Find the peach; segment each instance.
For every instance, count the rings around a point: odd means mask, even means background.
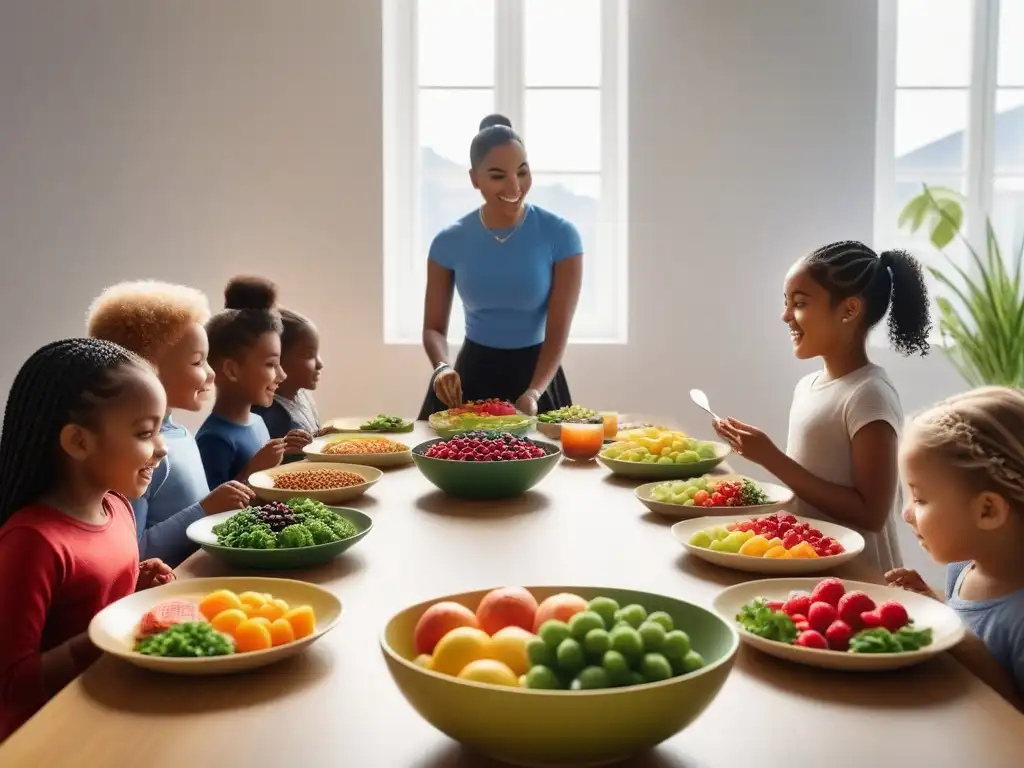
[[[532,630],[538,605],[536,600],[529,591],[521,587],[506,587],[493,590],[483,597],[476,611],[476,615],[480,628],[491,635],[509,626],[516,626],[528,631]]]
[[[414,630],[414,644],[417,655],[432,654],[437,643],[451,630],[460,627],[480,628],[476,615],[468,608],[458,603],[451,601],[443,601],[430,606],[421,616]]]
[[[532,630],[536,633],[544,622],[552,619],[567,622],[578,613],[587,610],[588,604],[586,600],[577,595],[569,593],[558,593],[547,598],[541,602],[537,609]]]

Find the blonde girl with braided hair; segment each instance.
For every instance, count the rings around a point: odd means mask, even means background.
[[[921,544],[936,562],[946,565],[945,602],[957,612],[972,634],[953,654],[974,673],[1020,709],[1024,709],[1024,471],[1024,392],[1002,387],[984,387],[949,398],[909,420],[899,455],[901,474],[909,498],[902,517],[911,526]],[[888,584],[937,598],[916,571],[898,567],[885,575]]]

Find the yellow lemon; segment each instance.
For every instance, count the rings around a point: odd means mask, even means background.
[[[468,663],[458,675],[460,679],[487,684],[515,687],[519,687],[519,677],[506,665],[499,661],[491,659],[479,659]]]
[[[530,665],[526,647],[528,643],[535,635],[517,626],[508,626],[495,633],[491,638],[491,657],[503,663],[517,675],[523,675],[529,670]]]
[[[454,676],[459,674],[471,662],[489,657],[491,652],[491,639],[484,631],[477,628],[463,626],[453,629],[443,636],[435,647],[430,668],[433,671]]]

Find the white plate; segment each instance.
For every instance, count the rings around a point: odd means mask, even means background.
[[[337,505],[360,496],[380,480],[383,474],[381,470],[373,467],[346,463],[302,461],[281,465],[272,469],[251,474],[248,480],[258,498],[267,501],[287,502],[290,498],[310,498],[328,505]],[[303,491],[274,488],[274,478],[283,472],[317,470],[344,470],[360,475],[365,479],[364,483],[335,489]]]
[[[819,578],[790,578],[752,581],[724,589],[713,601],[712,608],[724,619],[734,623],[743,642],[774,657],[814,667],[852,671],[873,671],[897,669],[916,665],[952,648],[964,638],[964,626],[955,612],[940,601],[921,595],[880,585],[844,580],[847,591],[863,591],[878,604],[890,600],[896,600],[905,606],[918,628],[931,628],[933,632],[933,644],[917,651],[883,654],[862,654],[805,648],[764,639],[746,631],[734,619],[745,604],[759,597],[771,600],[786,600],[793,591],[810,592],[820,582]]]
[[[861,534],[839,525],[808,518],[797,518],[798,522],[806,522],[823,533],[839,542],[846,551],[842,554],[828,557],[779,559],[727,553],[690,545],[689,540],[694,533],[704,529],[742,521],[759,515],[738,515],[695,518],[677,523],[671,528],[672,536],[692,555],[717,565],[746,572],[778,576],[790,576],[812,574],[828,571],[857,557],[864,550],[865,542]]]
[[[715,482],[740,481],[744,479],[751,479],[764,491],[770,500],[770,504],[735,507],[698,507],[659,501],[653,498],[652,491],[656,487],[672,480],[653,482],[638,487],[634,493],[638,500],[654,513],[679,519],[690,519],[695,517],[720,516],[726,517],[738,514],[745,514],[749,517],[763,516],[783,509],[793,501],[794,495],[791,490],[781,485],[757,481],[742,475],[730,474],[708,476]]]
[[[388,431],[364,430],[360,429],[361,425],[370,421],[374,417],[338,417],[330,420],[324,423],[324,427],[328,427],[333,429],[340,433],[348,433],[368,435],[389,435],[406,434],[412,431],[413,420],[405,419],[408,428],[402,431]]]
[[[375,434],[371,436],[348,434],[335,434],[317,438],[303,448],[303,452],[311,462],[322,462],[343,463],[376,467],[388,467],[399,466],[412,463],[411,447],[406,451],[387,453],[359,454],[327,454],[322,451],[329,444],[344,441],[354,441],[370,439],[387,439],[409,445],[403,441],[393,438]]]
[[[104,608],[90,622],[88,631],[91,642],[105,652],[140,667],[160,672],[183,675],[212,675],[245,671],[265,666],[297,654],[331,630],[340,619],[342,604],[333,594],[316,585],[295,580],[258,577],[218,577],[214,578],[186,579],[134,593]],[[173,599],[198,602],[209,593],[221,589],[229,589],[237,594],[247,591],[267,593],[284,600],[291,606],[310,605],[316,614],[316,629],[313,634],[288,644],[265,650],[202,658],[168,658],[143,655],[133,650],[135,630],[143,615],[158,604]]]

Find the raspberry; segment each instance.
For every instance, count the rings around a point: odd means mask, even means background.
[[[827,650],[828,644],[825,637],[820,633],[814,630],[807,630],[802,632],[797,638],[795,642],[796,645],[812,649]]]
[[[838,606],[839,618],[856,631],[864,625],[860,615],[866,612],[874,611],[876,606],[873,600],[865,592],[855,591],[844,594],[839,601]]]
[[[879,616],[880,625],[891,632],[895,632],[907,625],[909,622],[909,616],[904,606],[898,602],[894,601],[888,601],[878,606],[876,611]]]
[[[812,602],[824,602],[835,607],[837,607],[845,592],[845,587],[842,581],[837,578],[827,578],[818,583],[811,594],[811,598]]]
[[[832,623],[838,619],[838,613],[835,607],[828,603],[819,601],[812,604],[807,615],[807,621],[811,628],[820,632],[825,632]]]
[[[795,614],[806,616],[809,610],[811,603],[811,597],[808,595],[798,595],[787,600],[783,607],[783,611],[791,617]]]
[[[826,630],[825,635],[829,648],[836,651],[846,651],[853,633],[853,631],[848,624],[840,620],[836,620]]]

